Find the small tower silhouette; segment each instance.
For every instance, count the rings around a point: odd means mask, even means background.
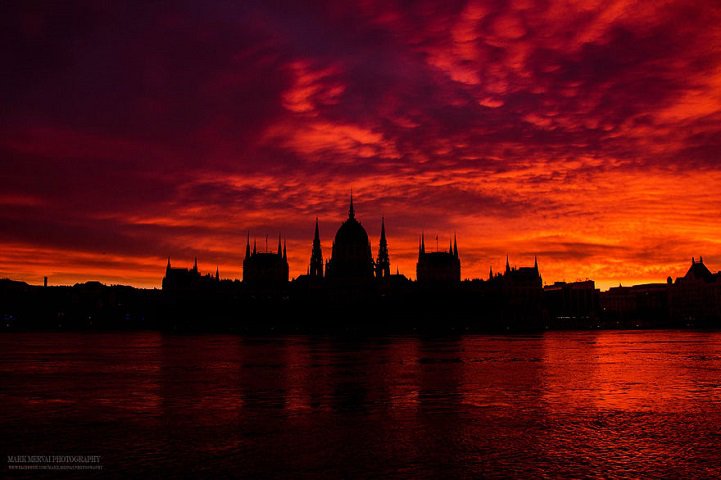
[[[316,278],[323,278],[323,259],[320,239],[319,234],[318,218],[316,218],[314,239],[312,246],[312,252],[310,261],[309,276]]]
[[[390,278],[390,263],[387,242],[384,223],[384,219],[382,216],[382,223],[378,255],[376,263],[376,278]]]

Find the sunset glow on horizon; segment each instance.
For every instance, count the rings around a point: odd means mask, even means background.
[[[356,2],[180,2],[127,6],[119,2],[3,3],[0,9],[3,30],[0,126],[0,276],[39,285],[47,275],[52,286],[94,280],[159,288],[168,256],[175,266],[191,266],[197,256],[201,273],[214,273],[217,265],[222,278],[240,278],[247,234],[262,248],[275,249],[279,234],[286,238],[291,279],[307,271],[316,216],[319,220],[324,259],[330,258],[332,238],[346,216],[352,187],[356,216],[369,233],[374,257],[384,216],[392,269],[415,279],[419,235],[424,231],[427,249],[445,249],[456,234],[464,278],[487,278],[489,271],[502,272],[508,254],[511,265],[530,266],[537,256],[544,283],[593,279],[600,288],[657,281],[684,275],[693,257],[703,256],[711,271],[721,270],[721,7],[717,1],[422,1],[409,2],[365,0]]]

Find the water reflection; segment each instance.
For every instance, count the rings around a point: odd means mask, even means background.
[[[10,454],[45,453],[101,454],[108,472],[184,477],[188,474],[215,476],[224,473],[253,477],[384,476],[622,477],[635,476],[711,477],[721,475],[716,461],[721,441],[721,334],[700,332],[567,332],[525,337],[464,336],[439,338],[395,337],[342,339],[323,337],[248,338],[222,335],[178,336],[149,333],[117,334],[8,334],[0,336],[0,426],[14,436],[2,436],[1,447]]]

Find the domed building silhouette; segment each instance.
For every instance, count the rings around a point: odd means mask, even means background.
[[[336,234],[332,247],[332,253],[330,261],[326,264],[326,278],[330,281],[345,283],[364,283],[373,281],[375,266],[371,252],[371,248],[368,235],[363,226],[356,220],[352,196],[351,194],[348,219],[341,225]]]

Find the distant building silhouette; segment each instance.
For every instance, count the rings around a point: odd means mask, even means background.
[[[712,283],[718,279],[718,274],[713,274],[703,262],[703,258],[701,255],[698,262],[692,256],[692,262],[686,274],[682,277],[676,280],[676,283],[682,284],[687,283]]]
[[[558,328],[568,328],[588,324],[598,318],[599,307],[600,303],[599,297],[600,291],[596,289],[594,280],[587,280],[575,282],[558,282],[544,287],[544,303],[548,309],[552,326]]]
[[[686,274],[674,281],[670,278],[664,283],[655,283],[643,284],[626,287],[622,286],[614,287],[601,294],[601,304],[604,315],[618,325],[640,327],[652,325],[658,326],[681,325],[704,326],[714,319],[721,319],[721,272],[713,273],[705,265],[702,256],[697,262],[694,257]]]
[[[678,321],[695,324],[715,318],[721,318],[721,271],[714,274],[705,265],[702,256],[697,262],[694,257],[688,271],[684,276],[676,279],[669,292],[669,303],[671,316]]]
[[[511,267],[507,256],[505,271],[503,275],[503,283],[507,288],[524,289],[532,288],[533,289],[542,288],[542,278],[539,272],[537,259],[534,259],[534,267]]]
[[[461,265],[455,235],[453,245],[450,246],[448,251],[426,252],[424,235],[422,233],[419,245],[419,253],[416,271],[418,283],[428,285],[452,285],[460,283],[461,277]]]
[[[252,252],[248,235],[245,256],[243,263],[243,283],[249,286],[267,288],[280,287],[286,284],[289,278],[289,271],[286,247],[282,243],[279,235],[277,253],[267,252],[258,252],[254,241]]]
[[[214,277],[209,274],[201,275],[198,269],[197,258],[196,256],[192,269],[171,267],[171,262],[169,257],[166,267],[166,272],[162,282],[162,289],[171,291],[184,290],[194,290],[211,286],[219,281],[219,271],[216,267],[216,273]]]
[[[372,282],[374,275],[374,263],[371,253],[371,247],[367,233],[363,226],[355,219],[355,214],[352,195],[351,194],[348,219],[341,225],[336,234],[332,247],[332,256],[326,266],[326,278],[330,281],[336,283],[359,284]]]

